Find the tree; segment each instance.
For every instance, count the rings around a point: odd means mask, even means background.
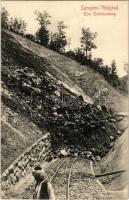
[[[3,7],[1,11],[1,26],[2,28],[6,28],[7,30],[8,26],[8,22],[9,22],[8,18],[9,14],[7,10]]]
[[[81,44],[81,45],[85,53],[86,59],[87,61],[88,57],[88,52],[91,52],[91,50],[97,48],[97,47],[94,43],[94,39],[96,38],[97,34],[96,32],[94,33],[91,32],[89,28],[82,28]]]
[[[58,51],[58,52],[62,53],[64,52],[64,48],[67,44],[65,29],[67,28],[65,24],[64,25],[64,21],[58,21],[57,24],[57,31],[58,29],[57,33],[51,34],[51,39],[49,47],[54,50]]]
[[[117,74],[117,69],[115,60],[113,60],[111,64],[111,74],[112,76],[116,76]]]
[[[44,27],[40,27],[38,31],[36,33],[36,38],[38,42],[42,45],[46,47],[48,46],[49,38],[49,31]]]
[[[69,50],[70,50],[71,40],[70,36],[67,40],[67,45]]]
[[[115,60],[113,60],[111,64],[111,73],[110,77],[111,81],[111,84],[116,87],[120,85],[120,81],[118,76],[117,73],[117,68]]]
[[[103,75],[105,78],[105,79],[109,81],[110,79],[111,72],[111,68],[107,65],[103,67]]]
[[[56,33],[51,33],[50,44],[49,43],[49,48],[53,50],[58,51],[58,34]]]
[[[35,41],[35,36],[31,34],[26,34],[26,36],[25,34],[26,38],[32,41]]]
[[[124,63],[124,69],[127,74],[128,74],[129,66],[129,64],[128,63]]]
[[[75,56],[76,61],[77,61],[83,64],[84,58],[84,54],[81,48],[77,48],[74,50]]]
[[[103,59],[101,58],[95,58],[92,62],[91,66],[92,68],[100,73],[103,66]]]
[[[47,12],[47,11],[42,12],[44,13],[37,11],[35,11],[36,17],[37,15],[36,19],[38,22],[40,26],[40,27],[36,33],[36,37],[40,44],[47,47],[48,46],[49,38],[49,32],[47,28],[48,25],[52,23],[50,22],[49,18],[51,17]]]
[[[58,41],[59,51],[64,51],[64,48],[67,44],[66,35],[65,30],[67,27],[64,23],[64,21],[58,21],[57,25],[58,31]]]
[[[121,83],[120,87],[121,91],[122,91],[126,94],[128,94],[128,85],[129,81],[128,80],[128,76],[129,64],[128,63],[124,63],[124,69],[126,73],[126,75],[122,77],[121,77],[120,81]]]
[[[26,31],[26,27],[27,25],[25,21],[19,18],[20,19],[16,18],[11,18],[9,22],[9,29],[14,32],[19,34],[24,35],[25,31]]]

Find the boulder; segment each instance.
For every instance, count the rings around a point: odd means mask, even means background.
[[[110,147],[113,147],[114,146],[114,142],[111,142]]]
[[[114,137],[112,136],[110,136],[110,140],[114,140]]]
[[[53,112],[54,117],[55,116],[58,116],[57,112]]]
[[[57,89],[55,92],[54,90],[54,94],[58,97],[60,97],[60,93]]]
[[[65,149],[63,149],[60,151],[60,155],[65,157],[69,155],[68,154]]]
[[[100,161],[101,159],[101,158],[98,154],[95,158],[96,161]]]
[[[111,124],[112,123],[116,123],[116,119],[110,119]]]

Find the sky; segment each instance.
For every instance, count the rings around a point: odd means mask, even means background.
[[[124,69],[124,64],[128,62],[128,1],[2,1],[2,6],[7,9],[11,17],[19,17],[27,22],[27,33],[35,33],[38,28],[38,23],[35,19],[36,17],[34,13],[36,9],[37,10],[42,11],[46,10],[51,16],[51,24],[49,27],[50,31],[56,31],[57,20],[63,20],[67,26],[66,32],[67,38],[71,40],[70,48],[72,49],[80,46],[80,42],[81,32],[82,27],[89,28],[93,32],[97,32],[98,36],[96,37],[95,42],[98,48],[92,51],[93,59],[98,57],[103,59],[105,64],[110,65],[113,59],[115,59],[117,66],[119,76],[124,76],[126,73]],[[108,16],[95,16],[99,11],[99,14],[104,13],[108,14]],[[101,9],[105,6],[105,10]],[[110,8],[113,10],[107,10]]]

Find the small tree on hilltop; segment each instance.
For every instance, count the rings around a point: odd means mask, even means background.
[[[116,87],[119,86],[120,82],[119,78],[117,74],[117,68],[115,60],[113,60],[111,64],[111,71],[110,78],[112,85]]]
[[[124,63],[124,69],[128,75],[129,68],[129,64],[128,63]]]
[[[25,34],[26,38],[32,41],[35,41],[35,36],[31,34],[26,34],[26,36]]]
[[[27,24],[26,23],[24,20],[16,18],[11,18],[9,22],[9,29],[14,32],[19,34],[24,35],[24,32],[25,34]]]
[[[58,21],[57,24],[57,28],[58,32],[53,34],[51,34],[51,39],[49,47],[54,50],[58,51],[58,52],[62,53],[64,52],[64,48],[67,44],[65,29],[66,29],[66,24],[65,26],[64,21]]]
[[[117,69],[115,60],[113,60],[111,64],[111,75],[115,77],[117,74]]]
[[[82,28],[81,44],[81,45],[85,53],[86,59],[87,61],[88,57],[88,52],[91,52],[92,49],[96,49],[97,47],[94,42],[94,40],[97,36],[97,33],[96,32],[94,33],[91,32],[89,28]]]
[[[58,45],[57,41],[58,35],[57,33],[51,33],[50,41],[49,48],[53,50],[58,51]]]
[[[7,30],[8,26],[8,22],[9,22],[8,18],[9,14],[7,10],[3,7],[1,11],[1,26],[2,28],[6,28]]]
[[[49,32],[47,28],[48,25],[52,23],[50,22],[49,18],[51,17],[47,12],[47,11],[42,12],[44,13],[37,11],[35,11],[36,17],[37,15],[36,19],[38,22],[40,26],[40,27],[36,33],[36,37],[37,39],[40,43],[42,45],[47,47],[48,46],[49,38]]]
[[[64,48],[67,44],[66,36],[65,29],[67,28],[65,24],[64,25],[64,21],[58,21],[57,27],[58,29],[58,39],[59,47],[59,51],[64,51]]]
[[[84,58],[84,54],[81,48],[77,48],[74,50],[75,56],[75,58],[78,62],[83,63]]]

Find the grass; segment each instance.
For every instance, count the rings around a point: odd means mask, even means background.
[[[42,133],[37,126],[22,116],[21,116],[17,113],[13,111],[8,107],[3,104],[2,105],[2,115],[1,130],[2,128],[1,141],[2,144],[1,149],[1,162],[2,160],[1,166],[1,170],[2,172],[19,156],[30,146],[41,137],[42,137]]]

